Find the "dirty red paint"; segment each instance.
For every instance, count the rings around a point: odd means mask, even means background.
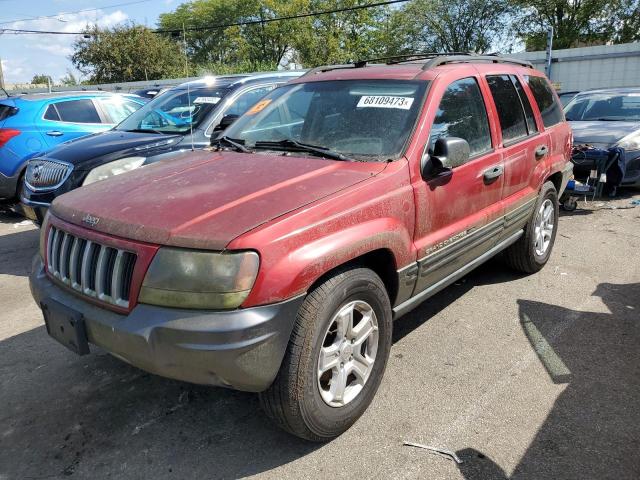
[[[54,215],[78,226],[86,213],[100,218],[95,231],[144,243],[218,250],[250,249],[259,252],[261,263],[259,274],[245,307],[276,302],[305,292],[324,273],[365,253],[381,249],[391,253],[396,270],[415,262],[434,246],[462,231],[487,224],[535,196],[546,178],[563,169],[570,156],[570,130],[565,121],[545,131],[535,100],[521,76],[542,74],[534,70],[503,64],[451,64],[424,71],[417,65],[337,70],[299,79],[294,82],[365,78],[421,79],[431,81],[425,104],[403,158],[391,163],[344,162],[269,154],[247,154],[228,152],[192,152],[179,161],[162,162],[114,179],[94,184],[59,197],[51,208]],[[446,183],[424,182],[420,172],[420,162],[438,104],[446,87],[454,81],[466,77],[476,78],[484,95],[489,118],[493,151],[456,168]],[[530,99],[540,133],[512,147],[503,145],[496,111],[484,76],[491,74],[511,74],[520,77]],[[501,164],[506,173],[497,181],[487,186],[482,180],[484,169]],[[537,162],[532,153],[542,143],[549,145],[550,153]]]

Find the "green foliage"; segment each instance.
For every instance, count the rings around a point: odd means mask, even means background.
[[[79,84],[79,81],[75,76],[71,70],[67,70],[67,71],[66,75],[60,78],[60,84],[64,86],[74,86]]]
[[[75,67],[88,77],[91,82],[99,83],[146,80],[185,76],[184,57],[178,44],[170,39],[152,32],[146,27],[129,23],[108,29],[102,29],[94,28],[86,31],[88,38],[79,38],[74,44],[74,52],[71,59]]]
[[[258,72],[276,71],[278,67],[277,63],[265,61],[245,61],[232,64],[218,63],[214,62],[197,65],[195,74],[198,76],[213,75],[225,75],[245,73]]]
[[[559,49],[626,41],[638,39],[638,0],[511,0],[520,11],[519,20],[515,22],[517,34],[525,41],[527,50],[542,50],[546,48],[547,31],[551,25],[554,29],[553,49]]]
[[[52,79],[49,75],[43,74],[35,74],[31,80],[31,84],[40,84],[38,85],[45,84],[43,85],[49,84],[53,85],[53,83]]]

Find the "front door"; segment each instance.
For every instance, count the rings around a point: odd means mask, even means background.
[[[471,155],[468,162],[455,168],[445,176],[417,181],[414,185],[417,213],[416,217],[415,240],[419,262],[418,278],[414,294],[427,289],[436,288],[439,282],[445,279],[495,245],[498,233],[502,226],[503,213],[501,203],[504,167],[500,153],[495,152],[487,109],[477,76],[473,75],[444,85],[435,80],[431,90],[435,100],[431,105],[439,105],[432,121],[428,116],[426,122],[431,123],[427,149],[431,150],[437,139],[443,137],[457,137],[465,139],[469,143]]]

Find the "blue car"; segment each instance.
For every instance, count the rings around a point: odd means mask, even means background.
[[[32,94],[0,98],[0,200],[9,201],[16,199],[18,195],[19,181],[24,172],[25,166],[28,159],[63,142],[90,134],[108,130],[142,106],[148,100],[139,97],[101,92]]]

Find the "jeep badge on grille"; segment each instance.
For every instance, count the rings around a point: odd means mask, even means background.
[[[89,214],[87,214],[82,218],[82,222],[92,227],[94,227],[99,223],[100,219]]]

